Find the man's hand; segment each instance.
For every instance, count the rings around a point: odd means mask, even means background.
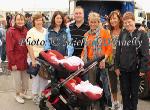
[[[115,72],[117,76],[120,76],[121,74],[119,69],[116,69]]]
[[[99,67],[100,69],[104,69],[105,67],[105,60],[102,60],[99,65]]]
[[[142,77],[146,74],[141,72],[140,72],[139,76]]]
[[[12,65],[12,70],[15,71],[17,70],[17,66],[15,64],[13,67]]]

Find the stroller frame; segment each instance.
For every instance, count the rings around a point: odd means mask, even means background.
[[[46,105],[47,100],[49,96],[55,97],[58,96],[60,97],[61,100],[62,98],[63,103],[67,103],[67,101],[61,97],[61,96],[59,92],[62,87],[70,80],[77,76],[81,73],[81,75],[84,75],[85,74],[91,69],[95,66],[106,57],[103,56],[101,57],[99,57],[90,62],[87,63],[82,67],[73,73],[63,81],[58,84],[53,88],[52,88],[51,92],[47,93],[48,94],[41,96],[43,97],[40,102],[39,108],[41,109],[39,110],[49,110],[49,109]],[[63,110],[79,110],[81,109],[77,107],[73,107],[70,105],[67,106],[69,107],[65,109],[64,107]],[[43,64],[48,66],[49,64],[49,66],[51,65],[47,62],[41,59],[37,58],[36,60]],[[74,96],[73,91],[72,93],[68,88],[67,90],[69,93],[70,91],[71,96]],[[47,84],[49,85],[45,88],[47,88],[51,85]],[[72,97],[74,98],[76,97]]]

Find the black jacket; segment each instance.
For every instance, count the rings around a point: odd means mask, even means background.
[[[125,71],[130,72],[135,71],[146,72],[148,70],[149,54],[149,41],[146,33],[143,32],[136,29],[134,32],[130,33],[126,30],[124,28],[120,34],[117,44],[116,50],[115,61],[115,68],[121,69],[119,70],[121,71]]]

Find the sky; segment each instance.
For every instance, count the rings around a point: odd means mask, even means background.
[[[9,11],[13,10],[18,11],[19,9],[19,11],[23,8],[25,10],[37,10],[39,11],[42,10],[40,11],[45,10],[54,10],[56,9],[65,10],[69,9],[69,3],[68,1],[70,0],[0,0],[0,11]],[[150,12],[150,6],[148,1],[150,0],[133,0],[135,1],[146,11]]]
[[[136,1],[138,4],[144,11],[149,12],[150,12],[150,4],[149,0],[133,0]]]
[[[38,10],[42,10],[40,11],[44,10],[44,8],[48,10],[55,9],[60,9],[65,10],[69,8],[69,4],[68,0],[0,0],[0,10],[5,10],[3,11],[8,10],[6,11],[17,10],[15,11],[20,10],[23,8],[25,10],[34,10],[32,9]]]

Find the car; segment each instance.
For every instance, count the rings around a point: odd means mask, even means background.
[[[147,26],[150,30],[150,20],[148,20],[147,22]]]
[[[150,69],[143,78],[142,76],[140,82],[139,90],[138,95],[139,93],[139,98],[142,99],[148,98],[150,95]],[[149,54],[150,52],[150,31],[146,34],[148,34],[149,40]],[[150,66],[150,61],[148,65]]]
[[[150,72],[149,70],[145,76],[141,78],[140,82],[139,91],[139,98],[142,99],[148,98],[150,95]]]

